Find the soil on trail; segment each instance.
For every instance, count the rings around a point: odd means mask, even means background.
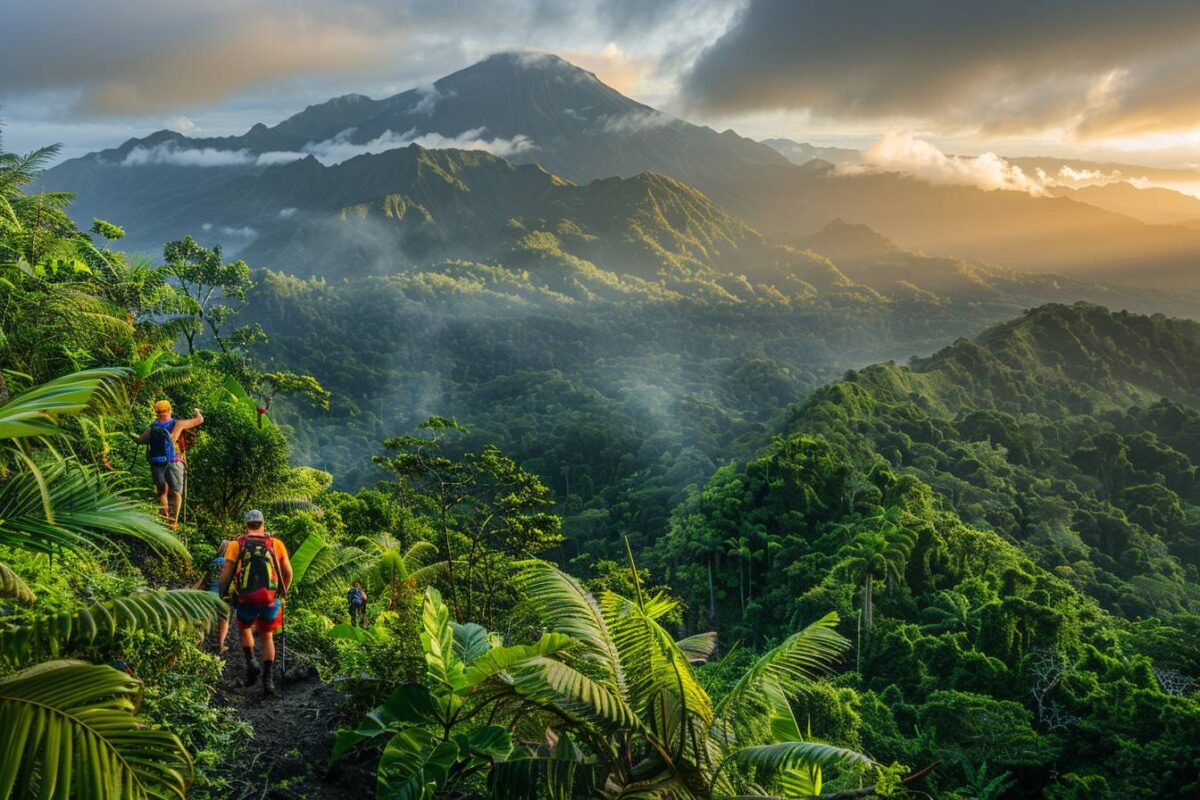
[[[230,796],[233,800],[338,800],[369,797],[374,795],[374,768],[362,759],[348,757],[331,771],[326,770],[337,727],[354,722],[345,714],[346,696],[314,675],[303,680],[285,683],[276,675],[276,694],[263,697],[261,681],[250,687],[244,686],[245,664],[241,648],[235,645],[229,650],[221,687],[214,698],[213,705],[228,708],[253,727],[253,734],[237,764],[233,765],[226,776],[234,786]]]

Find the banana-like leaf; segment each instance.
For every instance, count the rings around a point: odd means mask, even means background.
[[[808,766],[825,768],[854,763],[870,766],[876,763],[867,756],[856,751],[819,742],[803,741],[794,741],[747,747],[737,752],[734,756],[738,762],[767,771],[790,769],[800,766]]]
[[[134,716],[141,702],[140,681],[111,667],[63,661],[46,663],[0,680],[0,786],[0,797],[27,797],[96,800],[111,798],[184,798],[193,767],[185,748],[174,734],[145,726]]]
[[[119,631],[148,630],[160,633],[188,629],[198,624],[213,625],[228,611],[227,606],[212,591],[177,589],[145,591],[93,605],[77,612],[60,614],[23,625],[10,625],[0,628],[0,660],[19,662],[58,654],[68,647],[85,646],[97,641],[111,640]]]
[[[116,369],[92,369],[59,377],[35,387],[0,406],[0,440],[4,440],[35,436],[48,436],[60,433],[56,418],[66,415],[75,415],[83,412],[106,382],[120,377],[125,371]]]
[[[0,596],[12,597],[19,602],[28,604],[36,601],[36,595],[18,574],[5,564],[0,561]]]
[[[427,678],[440,702],[447,718],[463,703],[463,693],[470,687],[465,674],[465,665],[455,653],[453,629],[450,624],[450,613],[439,592],[431,587],[426,590],[423,605],[421,639],[427,667],[426,672]]]
[[[0,544],[28,551],[53,554],[61,550],[94,553],[114,536],[130,537],[141,541],[160,551],[188,557],[188,550],[155,517],[140,510],[132,501],[113,491],[100,477],[81,465],[59,461],[36,471],[26,470],[15,474],[0,486]]]
[[[304,577],[313,561],[327,545],[323,537],[318,532],[313,531],[305,539],[299,548],[289,558],[293,573],[292,581],[294,585],[299,586],[303,583]]]

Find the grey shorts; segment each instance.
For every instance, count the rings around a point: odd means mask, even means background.
[[[165,464],[150,464],[155,488],[161,492],[164,485],[168,486],[172,492],[181,493],[183,488],[184,472],[185,466],[181,461]]]

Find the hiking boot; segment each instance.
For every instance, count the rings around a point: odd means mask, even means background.
[[[262,685],[264,697],[273,695],[275,692],[275,684],[273,678],[273,661],[263,661],[263,668]]]
[[[263,671],[257,660],[252,659],[247,661],[246,666],[244,684],[247,687],[251,687],[257,682],[260,675]]]

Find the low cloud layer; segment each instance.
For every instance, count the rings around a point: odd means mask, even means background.
[[[1121,171],[1078,170],[1065,166],[1055,173],[1048,173],[1040,169],[1029,172],[991,152],[975,156],[948,155],[934,145],[907,132],[891,132],[864,152],[861,163],[841,165],[838,170],[842,174],[861,174],[879,172],[895,172],[933,184],[971,186],[987,191],[996,190],[1019,191],[1041,196],[1054,187],[1078,188],[1124,181],[1141,187],[1149,184],[1144,177],[1122,175]]]
[[[273,151],[257,154],[247,149],[228,150],[180,146],[173,141],[163,142],[150,147],[139,146],[132,149],[121,162],[121,166],[165,165],[191,167],[266,166],[290,163],[311,156],[327,166],[340,163],[360,155],[380,153],[414,144],[427,149],[481,150],[503,158],[533,150],[536,144],[528,137],[521,134],[512,138],[488,137],[484,128],[469,129],[451,137],[435,133],[418,133],[415,128],[402,133],[388,131],[373,139],[362,143],[352,141],[354,130],[348,129],[327,140],[308,144],[300,151]]]
[[[1178,0],[1051,0],[1034,4],[1021,2],[965,3],[958,0],[917,0],[900,4],[853,0],[832,4],[818,0],[752,0],[721,39],[701,54],[682,84],[683,97],[695,107],[730,114],[775,109],[801,110],[831,120],[904,120],[949,134],[1014,135],[1058,130],[1081,139],[1135,137],[1152,132],[1191,130],[1200,126],[1200,82],[1194,78],[1200,68],[1200,4]]]

